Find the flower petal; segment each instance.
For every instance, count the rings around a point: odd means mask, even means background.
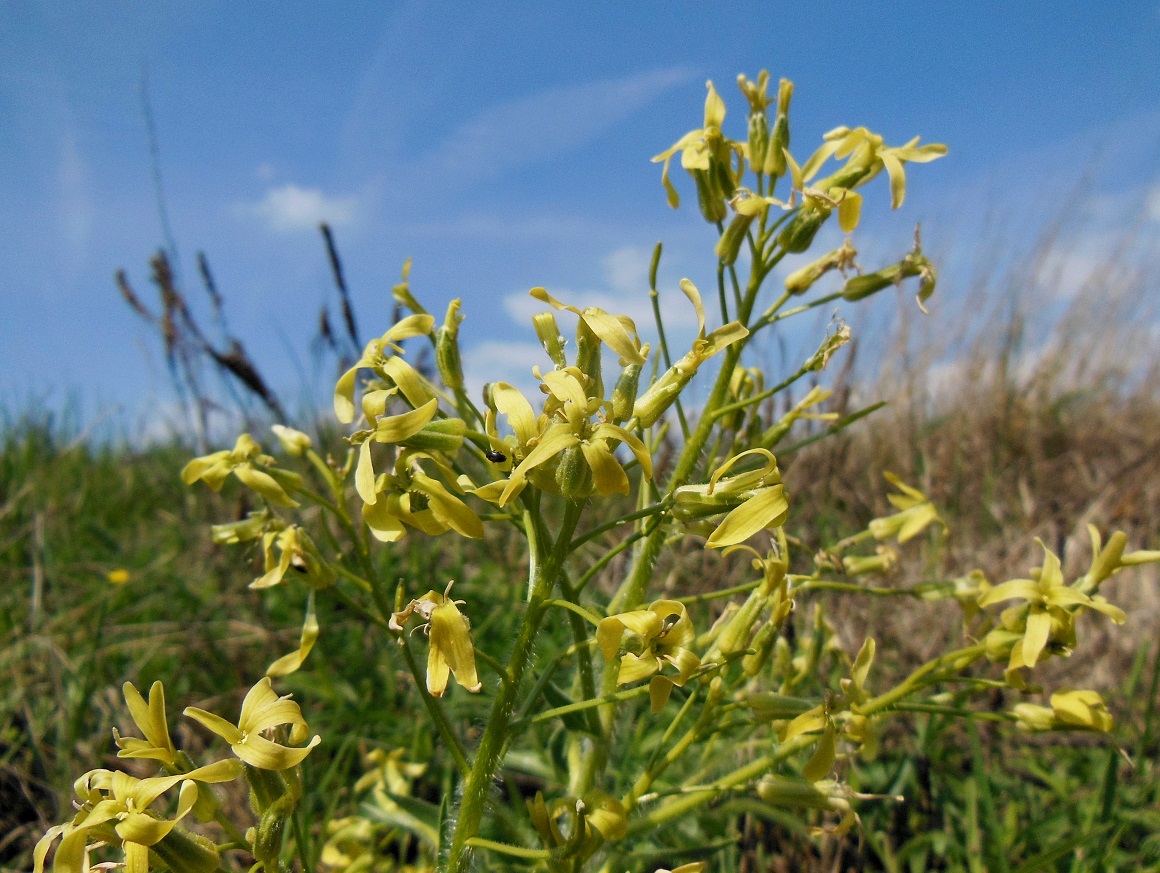
[[[719,548],[740,543],[761,530],[779,525],[784,522],[788,509],[788,502],[784,493],[784,486],[779,484],[759,491],[751,498],[731,511],[712,533],[706,542],[707,548]]]
[[[622,658],[617,678],[617,685],[630,684],[647,678],[658,672],[660,666],[656,657],[650,654],[640,657],[628,651]]]
[[[1022,653],[1024,662],[1029,668],[1035,666],[1043,649],[1049,640],[1052,622],[1050,614],[1046,609],[1033,607],[1027,618],[1027,626],[1025,635],[1023,639],[1023,649]]]
[[[448,669],[454,674],[456,681],[468,691],[474,693],[483,689],[476,670],[474,647],[471,640],[467,622],[453,601],[446,600],[432,611],[430,625],[430,653],[438,652]],[[446,676],[444,672],[442,685],[446,685]],[[441,696],[442,692],[438,694],[432,691],[433,696]]]
[[[214,714],[195,707],[188,707],[183,710],[184,715],[196,721],[231,744],[238,742],[243,738],[244,734],[237,726]]]
[[[249,734],[244,741],[230,745],[233,751],[244,762],[259,769],[270,770],[284,770],[298,765],[322,739],[317,735],[304,747],[294,748],[283,746],[256,734]]]

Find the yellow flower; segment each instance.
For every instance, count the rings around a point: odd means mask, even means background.
[[[1016,599],[1025,600],[1027,605],[1005,613],[1001,632],[1022,631],[1022,635],[1012,647],[1008,670],[1013,671],[1021,667],[1034,667],[1049,641],[1054,638],[1069,643],[1074,639],[1075,614],[1082,608],[1094,609],[1106,615],[1119,625],[1127,619],[1124,612],[1099,595],[1092,597],[1075,588],[1064,584],[1060,561],[1041,541],[1037,540],[1045,554],[1044,564],[1033,579],[1016,579],[992,587],[978,599],[979,607],[985,607],[1006,600]]]
[[[429,453],[437,452],[444,455],[454,456],[462,446],[467,425],[461,420],[452,418],[436,419],[438,401],[433,397],[423,404],[409,411],[395,415],[385,415],[387,400],[397,390],[393,388],[368,392],[363,401],[365,415],[371,427],[352,434],[348,442],[361,447],[355,473],[355,487],[365,504],[376,503],[375,473],[371,452],[373,443],[387,444]]]
[[[565,310],[576,314],[600,340],[619,355],[621,367],[630,363],[641,364],[645,363],[645,357],[635,324],[628,316],[611,314],[596,307],[587,307],[582,310],[564,303],[554,298],[543,287],[535,287],[529,292],[532,297],[548,304],[558,311]]]
[[[404,536],[407,527],[417,528],[432,537],[454,530],[462,536],[478,539],[483,537],[483,525],[476,513],[438,479],[425,473],[422,463],[432,464],[443,478],[454,481],[453,472],[433,455],[406,449],[398,454],[392,473],[379,476],[372,485],[373,491],[366,493],[367,485],[359,485],[359,491],[364,500],[362,516],[376,538],[386,542],[394,542]]]
[[[126,682],[123,687],[123,694],[131,716],[144,738],[124,737],[114,728],[115,744],[119,747],[118,758],[143,758],[156,760],[172,770],[178,766],[178,754],[169,735],[165,710],[165,698],[163,684],[157,680],[150,688],[148,704],[132,683]]]
[[[788,503],[774,454],[765,449],[752,449],[741,453],[716,469],[707,484],[679,487],[674,493],[675,500],[674,515],[678,520],[687,521],[728,512],[706,541],[707,548],[722,548],[740,543],[762,530],[783,525],[788,513]],[[753,470],[730,476],[724,476],[740,461],[751,454],[765,458],[765,464]]]
[[[904,166],[905,162],[926,163],[937,159],[948,153],[944,144],[918,145],[919,138],[915,137],[903,146],[886,147],[883,138],[864,127],[850,128],[841,125],[823,136],[823,144],[801,167],[801,182],[809,182],[828,158],[846,159],[846,164],[839,170],[814,184],[816,189],[832,192],[833,188],[849,189],[867,182],[885,169],[890,179],[892,208],[898,209],[904,201],[906,181]]]
[[[401,611],[392,614],[389,627],[399,633],[411,615],[416,614],[425,621],[423,627],[429,638],[429,648],[427,670],[427,690],[434,697],[443,697],[450,673],[468,692],[477,693],[483,688],[478,676],[468,620],[456,607],[465,601],[456,601],[449,598],[452,581],[442,595],[433,590],[412,601]]]
[[[371,369],[381,377],[397,381],[391,375],[398,372],[390,362],[399,360],[389,353],[402,354],[402,348],[397,344],[406,339],[431,334],[435,319],[428,314],[407,316],[399,321],[380,337],[368,343],[358,361],[339,378],[334,391],[334,408],[336,416],[341,423],[349,423],[354,420],[355,408],[353,398],[357,374],[360,369]]]
[[[128,583],[131,579],[131,574],[127,569],[121,568],[117,568],[106,572],[106,580],[111,584],[117,586],[122,586]]]
[[[243,701],[237,726],[220,717],[195,707],[187,707],[183,713],[227,741],[236,756],[250,766],[264,770],[282,770],[297,766],[322,739],[316,734],[305,747],[284,746],[262,735],[282,725],[290,725],[289,742],[298,743],[305,739],[309,731],[298,704],[292,701],[289,695],[280,697],[273,691],[270,677],[263,677],[247,694]]]
[[[286,452],[291,456],[299,457],[312,447],[312,441],[308,435],[298,430],[278,424],[274,424],[271,429]]]
[[[53,868],[59,873],[87,873],[87,849],[91,841],[117,845],[124,851],[126,873],[148,873],[150,849],[154,851],[174,873],[210,873],[219,865],[216,845],[175,827],[193,808],[198,798],[197,782],[212,783],[230,781],[240,774],[240,762],[227,760],[173,776],[138,779],[125,773],[99,769],[88,772],[74,783],[76,814],[71,822],[50,828],[34,849],[34,873],[42,873],[47,852],[53,842],[60,837]],[[162,819],[148,808],[170,788],[180,785],[177,809],[173,819]]]
[[[514,437],[510,444],[498,441],[493,422],[489,425],[493,441],[506,448],[515,464],[506,480],[486,485],[474,491],[477,496],[504,506],[523,491],[529,481],[546,490],[560,491],[574,498],[584,497],[595,491],[603,495],[630,492],[629,479],[614,451],[621,444],[626,445],[640,464],[644,477],[651,478],[651,457],[641,440],[625,428],[594,416],[605,404],[603,400],[586,396],[581,373],[574,367],[537,374],[547,395],[542,414],[537,417],[526,399],[512,386],[500,382],[492,386],[492,400],[498,411],[506,415]]]
[[[263,574],[250,583],[249,588],[262,589],[277,585],[284,581],[285,575],[291,568],[311,587],[322,588],[334,584],[336,578],[334,572],[324,560],[309,535],[297,525],[290,525],[279,531],[268,531],[262,535],[262,545],[264,556]],[[275,558],[275,547],[279,553],[279,557]]]
[[[298,503],[289,496],[280,482],[271,475],[258,467],[272,467],[275,459],[261,453],[261,448],[249,434],[243,433],[238,438],[233,449],[219,451],[192,460],[182,469],[181,478],[185,484],[190,485],[199,480],[203,481],[215,492],[219,491],[229,475],[233,474],[244,484],[274,505],[290,508],[297,507]],[[294,486],[300,481],[300,477],[287,471],[277,471],[280,479]]]
[[[725,138],[720,128],[727,112],[724,102],[710,81],[705,84],[708,90],[704,108],[703,127],[687,133],[668,149],[652,158],[652,162],[663,162],[662,179],[669,205],[673,208],[679,207],[679,196],[669,177],[671,158],[680,152],[682,167],[692,175],[697,186],[700,206],[706,219],[713,222],[721,221],[725,215],[725,200],[732,196],[739,176],[744,167],[745,146]],[[735,171],[731,165],[735,154],[738,160],[738,166]]]
[[[553,800],[550,804],[545,802],[542,792],[538,792],[533,800],[526,801],[532,823],[546,846],[553,851],[553,856],[562,859],[577,859],[582,861],[596,852],[606,841],[623,839],[627,832],[627,813],[620,801],[599,789],[592,789],[579,798],[563,797]],[[561,827],[560,819],[564,820],[565,828]]]
[[[671,600],[658,600],[645,609],[609,616],[600,621],[597,628],[597,643],[607,661],[611,661],[620,651],[622,638],[626,630],[630,635],[628,646],[621,659],[617,677],[617,685],[629,684],[651,677],[650,694],[653,712],[658,711],[667,700],[673,686],[683,686],[700,666],[700,658],[689,649],[697,635],[683,603]],[[676,669],[676,675],[657,676],[667,664]]]
[[[892,515],[871,520],[869,529],[873,536],[880,541],[896,537],[899,544],[904,543],[915,536],[932,523],[939,523],[945,530],[947,526],[930,500],[920,491],[903,483],[894,473],[886,472],[883,476],[903,493],[888,495],[887,500],[900,511]]]
[[[748,336],[748,330],[738,322],[731,322],[706,335],[704,310],[699,290],[688,278],[680,280],[680,288],[695,308],[699,329],[698,334],[693,342],[691,350],[674,364],[636,400],[633,413],[643,427],[650,427],[665,412],[696,373],[705,360],[736,342]]]
[[[1050,699],[1051,707],[1045,707],[1027,703],[1016,704],[1012,710],[1017,718],[1017,726],[1021,729],[1030,732],[1053,730],[1084,730],[1109,733],[1114,725],[1113,719],[1100,695],[1092,690],[1072,690],[1053,693]]]

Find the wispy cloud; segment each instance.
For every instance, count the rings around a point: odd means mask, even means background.
[[[1149,218],[1156,222],[1160,222],[1160,182],[1156,182],[1152,187],[1148,195],[1147,202],[1147,209]]]
[[[59,229],[66,246],[70,270],[78,268],[84,256],[92,231],[94,208],[89,192],[88,169],[71,129],[62,138],[56,181],[59,200]]]
[[[624,78],[606,80],[544,90],[526,97],[494,106],[458,126],[450,135],[420,162],[419,178],[453,175],[459,178],[489,176],[509,168],[569,151],[603,134],[614,125],[629,117],[670,88],[689,80],[693,74],[690,69],[673,67],[654,70]]]
[[[261,201],[243,204],[242,209],[244,213],[261,218],[274,232],[287,233],[316,228],[320,222],[326,222],[336,227],[346,225],[353,221],[358,211],[359,201],[355,196],[330,196],[317,187],[303,187],[292,183],[269,188]]]
[[[579,291],[551,287],[548,291],[563,302],[581,309],[596,307],[615,314],[630,316],[643,336],[655,334],[653,310],[648,293],[648,273],[652,252],[644,247],[628,245],[614,249],[603,257],[604,287]],[[675,330],[674,336],[681,342],[695,334],[697,322],[694,308],[679,290],[668,288],[660,291],[660,303],[666,331]],[[505,295],[502,302],[503,308],[512,321],[522,326],[528,326],[533,315],[546,309],[546,305],[523,291]],[[557,316],[570,329],[574,325],[575,317],[565,311]]]
[[[504,381],[515,386],[528,396],[538,397],[537,382],[532,373],[532,368],[538,366],[544,369],[551,369],[551,363],[544,350],[538,343],[484,341],[464,350],[463,361],[467,389],[472,396],[479,397],[483,386],[487,382]]]

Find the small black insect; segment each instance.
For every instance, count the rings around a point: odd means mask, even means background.
[[[486,450],[485,455],[487,460],[493,463],[502,463],[507,460],[507,456],[501,452],[494,450]]]

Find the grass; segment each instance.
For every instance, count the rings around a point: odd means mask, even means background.
[[[132,449],[83,440],[66,424],[45,416],[7,421],[0,436],[0,674],[9,677],[0,691],[0,866],[28,870],[31,844],[64,814],[72,779],[89,767],[114,765],[111,726],[128,724],[118,688],[129,679],[141,689],[164,677],[171,707],[193,704],[226,712],[238,702],[219,700],[219,688],[247,688],[264,664],[295,647],[304,603],[289,587],[264,596],[244,588],[258,567],[253,551],[212,546],[209,524],[245,516],[235,490],[220,496],[182,486],[176,475],[193,450],[177,443]],[[813,545],[857,529],[886,510],[882,473],[889,469],[921,485],[952,520],[953,538],[932,537],[896,570],[903,581],[918,582],[979,567],[993,582],[1026,574],[1038,535],[1074,569],[1086,564],[1088,521],[1125,530],[1135,548],[1160,548],[1160,363],[1117,353],[1141,348],[1138,325],[1156,323],[1130,279],[1057,309],[1047,337],[1027,334],[1043,289],[971,319],[950,346],[932,345],[905,324],[892,341],[906,371],[887,371],[875,385],[848,376],[837,393],[851,411],[880,396],[895,402],[857,428],[803,448],[785,467],[797,534]],[[1109,585],[1108,595],[1131,614],[1128,628],[1112,635],[1090,623],[1083,662],[1063,662],[1042,674],[1050,689],[1081,681],[1103,692],[1118,719],[1114,742],[1031,738],[984,719],[968,729],[937,712],[917,713],[917,731],[887,731],[878,757],[850,772],[861,792],[905,796],[905,802],[869,801],[860,807],[864,828],[843,839],[808,837],[801,820],[737,796],[718,807],[722,830],[737,829],[730,862],[738,870],[1147,870],[1160,864],[1157,696],[1160,644],[1155,641],[1160,584],[1146,568]],[[412,760],[425,759],[433,738],[420,721],[405,716],[411,677],[357,616],[333,601],[319,602],[323,634],[307,668],[286,681],[319,733],[337,739],[307,761],[308,822],[323,822],[349,811],[365,753],[381,746],[406,749]],[[508,610],[507,541],[499,534],[477,545],[415,537],[380,557],[383,578],[483,580],[476,640],[511,638],[515,620]],[[839,638],[851,652],[867,631],[895,643],[880,667],[900,673],[927,658],[958,630],[958,613],[943,603],[845,598],[826,605]],[[684,593],[718,569],[717,559],[692,548],[672,570],[671,585]],[[449,774],[429,771],[416,782],[416,811],[436,801]],[[510,770],[503,777],[514,808],[537,786],[536,774]],[[473,730],[486,712],[455,694],[456,718]],[[182,728],[178,744],[195,752],[206,736]],[[321,851],[321,829],[302,828],[315,859]],[[112,585],[107,573],[127,569],[128,584]],[[550,745],[551,733],[532,731],[530,741]],[[1020,280],[1032,287],[1047,280],[1031,272]],[[996,689],[992,710],[1012,703]],[[936,365],[953,354],[955,368]]]

